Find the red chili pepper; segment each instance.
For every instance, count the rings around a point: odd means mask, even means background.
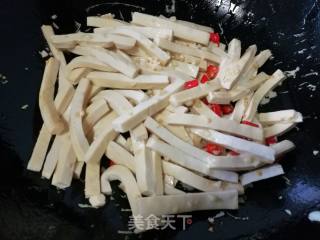
[[[224,149],[222,146],[215,144],[211,143],[207,143],[205,146],[205,150],[209,153],[215,155],[221,155],[223,153]]]
[[[109,167],[110,167],[114,165],[116,165],[116,163],[111,160],[109,162]]]
[[[240,122],[242,123],[241,124],[249,125],[250,126],[259,128],[259,125],[249,121],[245,120]]]
[[[272,145],[277,143],[278,141],[276,136],[274,136],[266,138],[265,142],[266,142],[267,145]]]
[[[203,98],[202,101],[204,104],[209,105],[209,103],[207,99],[205,98]]]
[[[235,151],[232,150],[228,153],[232,156],[237,156],[241,154]]]
[[[201,79],[200,81],[201,83],[205,83],[209,81],[209,76],[208,78],[207,74],[204,74]]]
[[[220,37],[219,33],[215,33],[213,32],[211,33],[210,34],[210,41],[217,44],[218,48],[220,45]]]
[[[193,79],[195,80],[192,80],[185,82],[184,87],[186,89],[188,89],[198,86],[199,83],[197,79]]]
[[[214,79],[217,75],[219,71],[219,67],[217,66],[212,65],[208,65],[207,70],[206,72],[208,76],[210,79]]]
[[[223,116],[223,112],[221,106],[218,104],[211,104],[211,110],[217,114],[218,116],[222,117]]]
[[[226,114],[227,115],[232,113],[234,109],[233,105],[229,104],[223,104],[225,105],[221,105],[222,110],[223,114]]]

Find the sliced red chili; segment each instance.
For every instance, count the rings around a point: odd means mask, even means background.
[[[111,160],[109,162],[109,167],[110,167],[114,165],[116,165],[116,163]]]
[[[219,33],[215,33],[213,32],[211,33],[210,34],[210,41],[217,44],[218,48],[220,45],[220,37]]]
[[[259,125],[249,121],[245,120],[240,122],[242,123],[241,124],[249,125],[250,126],[259,128]]]
[[[207,74],[204,74],[201,79],[200,81],[201,83],[205,83],[209,81],[209,76],[208,78]]]
[[[198,86],[199,83],[197,79],[193,79],[195,80],[192,80],[185,82],[184,87],[186,89],[188,89]]]
[[[204,104],[209,105],[209,103],[207,99],[205,98],[203,98],[202,101]]]
[[[223,112],[221,106],[218,104],[211,104],[211,110],[217,114],[218,116],[222,117],[223,116]]]
[[[217,75],[219,71],[219,67],[217,66],[212,65],[208,65],[206,73],[207,73],[207,75],[210,79],[214,79]]]
[[[221,105],[221,107],[223,114],[226,114],[227,115],[232,113],[234,109],[233,105],[229,104],[223,104],[225,105]]]
[[[277,143],[278,141],[276,136],[274,136],[266,138],[265,142],[266,142],[267,145],[272,145]]]
[[[224,149],[222,146],[212,143],[207,143],[205,146],[205,150],[209,153],[215,155],[221,155],[223,153]]]
[[[232,150],[228,153],[232,156],[237,156],[241,154],[235,151]]]

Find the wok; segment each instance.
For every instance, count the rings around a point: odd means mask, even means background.
[[[320,95],[318,90],[320,63],[320,2],[316,0],[255,0],[171,0],[137,1],[124,0],[120,1],[76,0],[58,1],[24,0],[0,0],[0,28],[1,36],[0,73],[7,77],[0,82],[0,137],[1,141],[0,156],[0,239],[69,239],[197,239],[300,239],[304,237],[308,239],[319,239],[320,226],[308,221],[307,216],[309,212],[320,208],[320,155],[316,154],[320,147],[320,137],[319,110]],[[85,203],[82,181],[74,181],[71,187],[64,191],[60,191],[50,186],[49,181],[40,178],[40,174],[27,172],[25,168],[40,128],[41,122],[37,101],[44,63],[38,52],[44,49],[46,45],[40,30],[41,24],[48,24],[53,22],[58,26],[57,33],[66,33],[73,32],[79,27],[84,32],[87,28],[85,24],[86,16],[112,12],[119,18],[129,20],[131,11],[140,11],[156,15],[175,16],[181,19],[212,26],[221,34],[223,43],[235,38],[241,39],[243,47],[256,43],[259,49],[271,49],[275,57],[262,68],[269,74],[278,68],[289,71],[289,79],[281,86],[277,88],[278,96],[261,109],[265,111],[293,108],[303,113],[305,122],[284,136],[296,143],[297,149],[284,157],[282,161],[286,174],[286,178],[280,177],[257,183],[246,191],[246,199],[238,211],[227,211],[225,216],[216,220],[212,231],[208,231],[209,225],[207,219],[218,213],[217,211],[192,212],[192,222],[184,232],[178,225],[176,230],[150,231],[141,235],[123,234],[127,227],[130,212],[122,211],[129,206],[123,192],[117,189],[116,182],[113,186],[116,192],[103,208],[97,210],[88,208],[79,208],[78,203]],[[51,15],[57,15],[56,19],[52,19]],[[26,110],[20,107],[27,104]],[[291,210],[291,216],[285,210]]]

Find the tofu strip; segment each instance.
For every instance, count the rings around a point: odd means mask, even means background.
[[[84,156],[86,152],[87,152],[89,148],[89,144],[86,138],[82,123],[84,114],[84,108],[88,99],[88,95],[90,88],[90,81],[87,79],[82,79],[77,87],[76,92],[71,104],[70,123],[70,133],[72,145],[76,154],[78,161],[84,161]]]
[[[152,119],[153,118],[148,117],[144,124],[148,130],[171,145],[167,146],[157,140],[152,139],[152,141],[149,139],[147,146],[152,149],[159,152],[160,154],[165,155],[170,159],[178,164],[199,172],[214,178],[232,182],[238,182],[238,176],[236,173],[228,171],[209,169],[212,164],[212,159],[211,155],[194,146],[183,141],[177,137],[158,123]],[[169,146],[172,145],[173,147]]]
[[[222,185],[220,181],[213,181],[200,176],[184,168],[174,164],[166,161],[162,161],[163,172],[172,176],[184,183],[201,191],[208,192],[220,191],[224,189],[222,189]],[[239,192],[243,193],[243,189]]]
[[[226,59],[224,64],[220,64],[224,67],[220,70],[217,76],[217,79],[219,79],[221,85],[226,89],[231,89],[236,82],[244,71],[245,67],[247,66],[251,59],[253,59],[257,50],[257,49],[256,45],[253,45],[248,48],[244,54],[239,60],[235,61],[230,60]]]
[[[136,172],[137,183],[139,187],[140,191],[143,195],[151,195],[155,191],[152,188],[152,182],[154,182],[153,176],[150,175],[149,172],[152,167],[151,164],[151,160],[147,158],[151,156],[147,154],[145,142],[148,136],[145,127],[141,124],[129,132],[131,136],[134,155],[134,160]],[[133,109],[133,107],[123,96],[118,93],[114,91],[106,90],[107,94],[105,95],[106,99],[110,105],[118,114],[122,114],[128,111]]]
[[[169,85],[161,91],[160,95],[156,95],[141,103],[135,106],[132,110],[125,114],[123,114],[113,121],[112,125],[116,132],[125,132],[135,127],[144,121],[148,116],[152,116],[166,107],[169,103],[169,97],[174,93],[180,90],[184,84],[183,81],[177,80]]]
[[[278,164],[274,164],[274,165],[263,168],[250,172],[242,174],[240,177],[241,184],[244,186],[250,184],[250,183],[266,179],[270,178],[284,174],[283,168]]]
[[[170,29],[166,28],[152,27],[132,26],[127,25],[127,26],[124,27],[133,31],[138,32],[148,38],[152,40],[154,40],[158,38],[162,38],[167,39],[171,41],[173,37],[173,31]],[[118,27],[106,27],[102,28],[95,28],[93,32],[103,34],[112,32],[112,30],[114,30]],[[124,25],[120,27],[121,29]]]
[[[59,61],[61,65],[66,66],[66,62],[65,58],[63,54],[60,50],[55,47],[51,40],[54,35],[55,35],[53,29],[50,25],[42,25],[41,28],[43,35],[45,38],[54,57],[55,58]]]
[[[110,27],[123,26],[127,25],[127,23],[123,21],[118,20],[111,18],[106,18],[101,16],[101,17],[90,16],[88,17],[87,18],[87,26],[96,27],[102,27],[100,28],[106,27]]]
[[[115,72],[118,71],[114,69],[108,65],[104,63],[93,57],[89,56],[79,56],[70,61],[66,67],[66,77],[67,75],[69,80],[70,80],[72,71],[78,68],[88,68],[101,71],[111,72]],[[75,82],[70,81],[73,83]]]
[[[133,79],[129,78],[124,75],[118,73],[98,72],[92,72],[87,75],[87,78],[91,80],[94,85],[101,87],[109,88],[126,89],[159,89],[163,88],[169,84],[168,77],[163,75],[141,75]]]
[[[52,134],[62,134],[66,129],[66,124],[63,119],[61,115],[56,108],[54,102],[54,91],[58,73],[59,69],[59,63],[55,58],[50,58],[47,63],[45,69],[44,75],[43,77],[39,95],[39,105],[41,114],[45,125]]]
[[[174,195],[185,194],[187,193],[170,185],[166,183],[165,185],[164,183],[164,194],[167,195]]]
[[[73,69],[70,73],[68,77],[68,79],[73,85],[77,85],[79,83],[80,79],[85,78],[88,73],[91,72],[91,69],[87,68],[75,68],[77,69]]]
[[[147,94],[140,90],[114,90],[117,92],[128,99],[132,101],[136,104],[138,104],[148,99],[149,98]]]
[[[60,189],[64,189],[70,187],[72,182],[73,174],[75,168],[76,162],[76,156],[70,141],[69,136],[63,136],[61,140],[61,143],[59,147],[59,152],[57,165],[52,179],[52,185],[53,185]]]
[[[114,46],[115,45],[121,49],[129,49],[134,47],[136,43],[136,40],[132,38],[128,37],[121,36],[113,34],[103,34],[105,35],[94,33],[74,33],[76,34],[56,35],[55,35],[51,37],[51,41],[56,47],[69,48],[73,48],[78,44],[84,43],[95,44],[104,48],[110,48]],[[121,43],[119,44],[117,46],[117,43]]]
[[[212,130],[208,130],[197,128],[191,128],[191,131],[201,137],[208,141],[221,145],[229,149],[239,152],[243,152],[257,156],[261,157],[266,163],[273,163],[275,159],[275,151],[270,147],[257,143],[240,138],[228,135]]]
[[[155,43],[151,41],[146,37],[140,33],[136,31],[131,30],[130,28],[124,27],[119,27],[114,30],[113,33],[119,34],[123,35],[128,36],[136,40],[149,55],[156,58],[157,59],[164,65],[170,60],[170,55],[158,47]]]
[[[102,193],[101,195],[100,175],[100,164],[98,163],[92,163],[94,164],[89,163],[91,164],[86,164],[85,186],[85,197],[90,199],[89,200],[90,204],[94,207],[100,207],[105,205],[105,197]]]
[[[198,30],[198,28],[192,28],[166,19],[162,19],[157,17],[141,13],[135,12],[132,15],[132,23],[139,25],[153,27],[159,27],[168,28],[173,30],[173,34],[174,36],[185,40],[199,43],[204,45],[208,45],[209,41],[210,34],[209,33],[204,31]]]
[[[135,77],[138,73],[139,69],[130,61],[129,61],[121,55],[118,53],[110,51],[109,50],[98,47],[83,47],[77,46],[73,51],[77,54],[87,56],[91,56],[96,58],[100,61],[118,71],[129,77]]]
[[[266,138],[276,136],[280,136],[285,133],[292,129],[296,124],[295,122],[290,122],[292,123],[279,123],[263,128],[264,134]]]
[[[106,150],[106,156],[115,163],[126,167],[132,171],[134,173],[136,173],[136,166],[134,158],[134,156],[128,151],[123,147],[117,143],[113,141],[111,141],[108,145],[107,149]]]
[[[222,87],[218,84],[214,83],[207,83],[205,84],[199,84],[199,86],[189,89],[184,90],[174,94],[170,97],[170,103],[174,106],[178,106],[183,104],[189,101],[204,97],[206,97],[210,92],[219,90]]]
[[[268,125],[272,125],[278,123],[288,123],[293,122],[298,123],[303,121],[303,117],[302,114],[294,110],[281,110],[283,111],[279,111],[264,113],[259,113],[258,116],[259,121],[265,126]]]
[[[55,170],[58,161],[59,155],[59,151],[61,144],[62,136],[64,135],[59,135],[61,136],[56,136],[52,144],[51,148],[46,157],[45,160],[42,171],[42,177],[47,178],[45,179],[50,179]]]
[[[28,163],[27,168],[28,170],[37,172],[41,171],[46,155],[52,135],[51,134],[48,130],[44,124],[40,130],[35,146],[34,146],[32,154]]]
[[[256,114],[258,106],[263,97],[270,91],[274,88],[281,82],[285,79],[285,75],[284,74],[281,70],[277,70],[271,77],[269,80],[268,80],[262,85],[259,88],[254,94],[247,110],[246,111],[244,118],[245,120],[252,121],[254,117]]]
[[[208,60],[212,62],[220,64],[221,60],[221,56],[218,55],[211,52],[191,47],[169,41],[165,39],[158,39],[157,42],[159,47],[165,50],[175,53],[190,55],[202,59]]]
[[[99,99],[97,100],[92,102],[91,105],[88,106],[86,110],[86,115],[83,121],[83,127],[85,135],[87,136],[87,135],[93,128],[96,123],[104,116],[108,113],[109,113],[110,109],[104,99]]]
[[[231,120],[220,118],[217,117],[213,122],[210,118],[203,116],[191,114],[177,114],[171,113],[173,114],[168,115],[165,120],[168,124],[188,126],[191,127],[205,128],[220,131],[237,136],[243,137],[251,139],[258,141],[263,141],[264,138],[262,129],[238,123]]]
[[[225,191],[220,191],[201,193],[190,193],[175,195],[169,195],[140,198],[137,199],[137,208],[139,213],[143,216],[150,216],[151,213],[156,216],[160,216],[170,214],[175,214],[188,212],[195,211],[205,210],[224,209],[238,209],[238,194],[236,190],[227,190]]]
[[[107,115],[104,119],[100,120],[104,123],[106,123],[101,125],[99,129],[96,129],[96,132],[100,134],[96,135],[94,139],[84,157],[84,161],[88,163],[95,163],[100,162],[101,158],[106,150],[109,143],[110,142],[114,140],[118,135],[118,133],[114,131],[110,123],[118,116],[113,110],[111,113]]]

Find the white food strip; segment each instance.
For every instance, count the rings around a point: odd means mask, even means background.
[[[303,121],[303,119],[302,114],[294,110],[290,110],[284,110],[272,112],[264,113],[259,113],[258,116],[259,121],[264,125],[272,125],[278,123],[291,123],[289,122],[299,123]]]
[[[210,92],[215,91],[216,91],[222,87],[218,84],[209,82],[211,83],[200,84],[196,87],[189,89],[184,90],[174,94],[170,97],[170,103],[174,106],[178,106],[183,104],[189,101],[201,98],[207,96]]]
[[[243,174],[240,176],[240,180],[242,185],[245,186],[253,182],[254,182],[270,178],[284,174],[283,168],[278,164],[274,164],[274,165],[263,168],[250,172]]]
[[[129,36],[136,40],[150,56],[154,57],[157,59],[164,65],[170,60],[170,55],[157,46],[154,42],[151,41],[146,37],[138,32],[134,31],[129,28],[123,27],[114,30],[113,33]]]
[[[129,77],[134,77],[136,76],[138,72],[138,68],[131,62],[116,52],[110,51],[106,49],[95,47],[82,47],[78,46],[74,48],[72,52],[73,52],[79,55],[92,56],[96,58],[100,61],[106,64],[120,72]]]
[[[88,68],[101,71],[111,72],[115,72],[118,71],[114,69],[108,65],[91,56],[78,56],[71,60],[66,67],[66,75],[68,76],[71,72],[73,70],[79,68]]]
[[[201,191],[207,192],[223,190],[221,181],[213,181],[200,176],[184,168],[174,164],[166,161],[162,161],[163,172],[174,177],[178,180],[184,183]],[[229,189],[231,189],[230,186]]]
[[[175,53],[184,54],[192,56],[211,61],[215,63],[220,63],[221,61],[221,56],[211,52],[195,48],[190,47],[180,44],[169,41],[165,39],[158,39],[157,42],[159,47],[165,50]]]
[[[123,26],[127,24],[126,22],[107,17],[102,17],[104,16],[98,17],[94,16],[90,16],[88,17],[87,18],[87,26],[96,27],[112,27]]]
[[[226,59],[224,63],[221,63],[222,66],[216,78],[219,80],[221,85],[226,89],[231,89],[232,87],[236,82],[244,71],[245,68],[249,62],[254,56],[257,50],[256,44],[248,48],[244,54],[239,60],[235,61],[230,60]]]
[[[93,207],[97,207],[105,205],[105,199],[104,195],[101,194],[100,175],[100,164],[98,163],[94,163],[92,164],[86,164],[85,186],[85,196],[87,199],[88,197],[90,202]]]
[[[38,172],[41,170],[43,163],[45,159],[46,153],[49,146],[50,140],[52,136],[48,129],[43,125],[41,129],[40,130],[35,146],[34,146],[32,154],[28,163],[27,168],[28,170]]]
[[[53,55],[58,61],[59,59],[60,64],[64,66],[66,65],[66,61],[64,56],[62,52],[56,48],[52,42],[51,41],[52,36],[54,36],[54,32],[52,27],[49,25],[42,25],[41,28],[43,34],[46,40]]]
[[[76,154],[78,161],[84,161],[84,156],[89,148],[89,144],[84,131],[82,121],[84,113],[84,108],[87,98],[90,87],[90,83],[88,79],[82,79],[77,87],[75,95],[71,103],[70,120],[70,133],[72,145]]]
[[[155,114],[163,109],[167,106],[169,101],[169,97],[174,93],[180,90],[184,83],[178,79],[164,89],[162,91],[160,95],[156,95],[141,103],[135,106],[132,111],[125,114],[123,114],[113,121],[112,125],[115,131],[123,133],[135,127],[144,121],[147,117]]]
[[[133,26],[127,25],[126,28],[140,33],[144,35],[146,37],[153,40],[158,38],[162,38],[167,39],[171,41],[173,37],[173,32],[171,29],[165,28],[151,27]],[[95,28],[94,31],[96,33],[104,34],[112,32],[112,30],[116,29],[116,27],[102,27],[100,28]]]
[[[111,141],[108,145],[106,152],[106,156],[115,163],[121,165],[122,165],[130,169],[131,171],[135,173],[136,172],[135,161],[133,155],[124,148],[115,142],[113,141]]]
[[[244,137],[258,141],[263,141],[263,131],[259,128],[254,127],[238,123],[231,120],[220,118],[217,117],[214,121],[204,116],[197,115],[191,114],[171,114],[166,117],[165,121],[169,124],[203,128],[211,129],[224,132],[238,136]]]
[[[129,49],[134,47],[136,43],[136,40],[132,38],[128,37],[121,36],[116,34],[103,34],[105,35],[94,33],[74,33],[76,34],[59,35],[55,35],[51,37],[51,40],[53,44],[59,48],[73,48],[78,44],[84,43],[85,44],[92,44],[106,48],[110,48],[114,46],[115,44],[118,48],[123,49]]]
[[[263,97],[270,91],[274,88],[285,79],[285,75],[284,74],[281,70],[278,70],[271,76],[272,77],[259,87],[259,88],[254,94],[247,110],[246,111],[244,118],[245,120],[252,121],[256,114],[258,106]]]
[[[266,138],[275,136],[279,136],[287,132],[293,128],[296,124],[295,122],[290,122],[292,123],[278,123],[264,128],[264,134]]]
[[[138,104],[148,99],[149,98],[147,94],[140,90],[114,90],[123,96],[131,100],[136,104]]]
[[[167,195],[174,195],[185,194],[187,193],[174,187],[168,184],[164,184],[164,194]]]
[[[96,100],[98,101],[94,101],[87,107],[86,111],[86,115],[83,121],[83,126],[84,132],[87,136],[87,134],[101,118],[107,114],[110,110],[105,100],[104,99]]]
[[[63,133],[66,129],[66,125],[61,115],[58,111],[55,105],[54,100],[54,87],[56,82],[59,69],[59,61],[53,58],[50,58],[47,62],[44,73],[40,90],[39,97],[39,105],[41,114],[45,125],[48,130],[53,134],[59,134]]]
[[[183,39],[190,41],[199,43],[204,45],[208,45],[209,41],[210,34],[209,33],[204,31],[198,30],[196,28],[192,28],[166,19],[162,19],[157,17],[141,13],[135,12],[132,15],[132,23],[139,25],[147,26],[152,27],[160,27],[172,29],[173,31],[174,36]]]
[[[294,143],[288,140],[284,140],[275,144],[271,145],[271,149],[272,148],[275,150],[276,156],[277,157],[282,155],[288,152],[293,150],[295,147]]]
[[[57,165],[52,179],[52,184],[60,189],[64,189],[70,186],[72,181],[74,169],[75,169],[76,160],[76,156],[72,147],[70,139],[68,136],[63,136],[61,142],[59,146],[59,152]]]
[[[235,89],[227,91],[222,90],[220,91],[210,92],[207,97],[207,101],[210,103],[221,104],[228,104],[231,102],[237,101],[238,100],[247,95],[251,91],[248,89],[242,88],[239,88]]]
[[[190,193],[175,195],[169,195],[140,198],[137,199],[137,208],[139,213],[143,216],[149,216],[152,214],[159,216],[170,214],[175,214],[188,212],[195,211],[205,210],[224,209],[238,209],[238,194],[236,190],[227,190],[223,191],[200,193]]]
[[[102,124],[101,130],[100,128],[98,132],[96,128],[96,132],[99,133],[91,144],[88,150],[85,155],[84,160],[86,162],[100,162],[100,160],[104,153],[110,141],[113,141],[118,135],[118,133],[114,131],[110,123],[117,117],[117,114],[113,111],[105,117],[104,122],[108,123],[106,124]]]
[[[46,157],[45,160],[42,171],[42,177],[47,178],[45,179],[50,179],[55,170],[58,160],[59,156],[59,152],[62,136],[65,136],[63,135],[59,135],[61,136],[56,136],[52,144],[51,148]]]
[[[196,78],[198,76],[199,70],[199,66],[193,65],[195,64],[190,64],[179,61],[173,60],[172,59],[168,65],[168,67],[180,72],[181,72],[190,76],[194,78]]]
[[[150,117],[148,117],[144,124],[147,129],[171,145],[166,146],[158,140],[150,138],[147,146],[160,153],[167,156],[170,159],[178,164],[197,171],[215,178],[232,182],[238,182],[238,175],[232,172],[219,170],[213,170],[209,168],[209,167],[212,162],[211,155],[206,152],[199,149],[188,143],[183,141],[177,137]]]
[[[261,157],[266,163],[270,163],[274,162],[275,158],[275,151],[270,147],[257,143],[240,138],[229,135],[224,134],[213,130],[208,130],[197,128],[191,128],[191,131],[196,134],[208,141],[221,145],[229,149],[233,150],[237,152],[243,152],[257,156]]]
[[[168,76],[162,75],[140,75],[133,79],[119,73],[97,72],[90,72],[86,77],[91,80],[94,85],[101,87],[109,88],[126,89],[159,89],[163,88],[169,84]]]
[[[85,78],[88,73],[91,72],[91,69],[87,68],[75,68],[77,69],[73,69],[68,76],[68,80],[71,81],[69,82],[75,85],[79,83],[80,79]]]

